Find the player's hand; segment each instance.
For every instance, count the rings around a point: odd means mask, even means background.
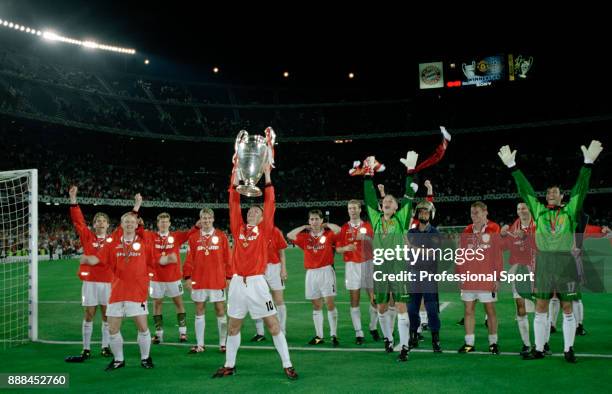
[[[195,226],[200,229],[203,227],[203,221],[204,220],[200,219],[196,222]]]
[[[433,194],[433,187],[429,179],[424,182],[424,186],[426,187],[428,196]]]
[[[169,264],[176,263],[178,262],[178,258],[176,254],[174,253],[170,253],[172,254],[167,255],[167,263]]]
[[[516,150],[512,151],[508,145],[506,145],[501,147],[498,153],[498,155],[502,161],[508,168],[512,168],[516,165],[515,158],[517,152]]]
[[[138,217],[137,223],[139,227],[144,227],[144,219],[143,221],[142,217]]]
[[[137,193],[134,198],[134,211],[138,212],[141,206],[143,199],[141,194],[139,193]]]
[[[378,184],[377,187],[379,191],[380,195],[384,197],[385,195],[385,186],[382,184]]]
[[[263,167],[264,173],[264,174],[269,175],[271,174],[272,167],[270,163],[265,163]]]
[[[413,170],[416,168],[416,164],[418,159],[418,154],[414,151],[408,151],[405,158],[400,159],[400,162],[406,166],[407,170]]]
[[[509,225],[505,224],[507,225],[502,226],[501,231],[500,229],[500,233],[502,236],[506,236],[509,235]]]
[[[77,202],[77,197],[78,187],[75,185],[74,185],[70,187],[69,191],[70,203],[72,204],[76,204]]]
[[[281,267],[281,269],[280,276],[283,281],[286,281],[288,277],[287,271],[285,267]]]
[[[351,252],[356,250],[356,248],[355,244],[351,243],[352,244],[349,244],[344,247],[344,251],[347,252]]]
[[[191,279],[187,279],[185,280],[184,281],[184,288],[191,291],[192,287],[192,281]]]
[[[588,150],[584,145],[580,146],[583,153],[584,159],[585,164],[593,164],[603,149],[602,144],[596,140],[592,140],[588,148]]]
[[[448,132],[444,126],[440,126],[440,130],[443,135],[444,139],[448,140],[446,141],[451,141],[451,136],[449,132]]]
[[[610,228],[607,226],[603,226],[601,232],[605,234],[610,234],[611,232]]]

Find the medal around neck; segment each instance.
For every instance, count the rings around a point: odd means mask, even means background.
[[[236,187],[237,192],[248,197],[257,197],[262,195],[261,189],[256,186],[264,171],[264,164],[273,162],[272,154],[272,148],[275,142],[276,135],[269,126],[266,130],[266,136],[256,135],[249,135],[247,131],[243,130],[239,132],[235,142],[235,155],[238,161],[237,169],[239,179],[244,183]]]

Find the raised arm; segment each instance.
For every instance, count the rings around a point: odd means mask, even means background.
[[[270,238],[273,233],[274,229],[275,200],[274,188],[272,184],[271,175],[271,164],[265,164],[264,167],[265,180],[264,201],[264,208],[263,217],[264,229],[266,230],[268,239]]]
[[[325,223],[324,226],[330,229],[335,234],[336,234],[340,233],[341,229],[341,227],[333,223]]]
[[[575,219],[577,219],[578,212],[582,211],[584,200],[588,191],[590,178],[592,170],[591,167],[603,149],[600,141],[592,140],[588,148],[581,146],[584,158],[584,165],[581,169],[576,183],[572,189],[570,199],[568,205],[568,209]]]
[[[92,231],[88,228],[81,210],[77,202],[77,198],[78,186],[72,186],[69,191],[70,205],[70,213],[72,222],[76,230],[80,237],[84,236],[88,232]]]
[[[229,189],[229,202],[230,224],[230,229],[232,233],[235,237],[239,234],[240,230],[243,225],[243,221],[240,203],[240,196],[236,189],[239,183],[235,170],[232,174],[232,183]]]
[[[517,168],[515,159],[517,151],[515,149],[513,152],[507,144],[499,149],[498,155],[502,161],[508,168],[512,170],[512,175],[515,180],[519,194],[528,207],[535,221],[546,208],[543,204],[539,202],[534,190],[529,182],[522,172],[522,171]]]
[[[310,230],[310,225],[304,225],[297,227],[292,230],[288,233],[287,234],[287,238],[292,241],[296,241],[297,240],[297,236],[302,232],[306,230]]]

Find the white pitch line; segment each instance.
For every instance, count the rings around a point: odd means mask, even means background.
[[[386,351],[382,348],[332,348],[310,347],[291,346],[288,350],[297,351],[337,352],[367,352],[380,353]],[[37,340],[38,343],[58,345],[81,345],[83,341],[64,341],[42,340]],[[263,350],[275,350],[274,346],[263,346],[241,345],[240,349]],[[494,357],[491,353],[478,351],[460,354],[456,351],[448,350],[442,350],[444,354],[464,355],[465,354],[490,355]],[[596,358],[608,358],[612,359],[612,355],[604,354],[576,354],[577,357]],[[166,342],[162,345],[180,347],[189,347],[193,344]],[[410,353],[432,353],[432,350],[418,349],[412,349]],[[507,356],[520,357],[519,353],[502,352],[498,355]],[[562,353],[553,353],[553,357],[563,357]],[[206,345],[207,348],[219,348],[219,345]],[[126,341],[124,344],[136,345],[139,343]],[[92,341],[91,344],[100,344],[100,341]]]
[[[57,300],[50,300],[46,301],[39,301],[39,304],[81,304],[81,302],[72,300],[71,301]],[[311,301],[285,301],[286,304],[311,304]],[[444,302],[440,304],[440,313],[451,303],[449,302]],[[350,304],[350,302],[346,301],[337,301],[336,304]],[[163,304],[173,304],[173,301],[164,301]],[[153,303],[149,299],[148,303]],[[28,301],[24,301],[24,303],[29,303]]]

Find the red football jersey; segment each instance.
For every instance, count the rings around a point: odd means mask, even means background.
[[[199,231],[198,227],[194,227],[188,231],[173,231],[163,236],[158,232],[145,231],[145,236],[153,246],[153,252],[152,256],[155,269],[155,281],[164,282],[174,282],[181,279],[181,273],[180,246],[188,240],[189,236]],[[177,263],[173,263],[165,265],[160,265],[159,261],[161,257],[172,253],[177,256]]]
[[[200,231],[191,235],[189,239],[189,250],[183,268],[183,277],[192,279],[192,288],[196,290],[201,289],[215,289],[213,290],[225,289],[226,285],[226,279],[230,279],[233,273],[231,261],[231,252],[228,239],[224,232],[217,229],[213,229],[212,233],[206,234]]]
[[[278,264],[281,262],[280,257],[280,250],[287,249],[288,245],[281,231],[278,227],[274,227],[273,235],[269,242],[268,247],[268,263],[274,264]]]
[[[269,184],[265,186],[264,197],[264,209],[262,222],[255,226],[251,226],[244,223],[241,210],[240,201],[240,196],[233,186],[230,187],[229,192],[230,227],[234,242],[232,261],[234,269],[234,273],[241,276],[247,276],[264,275],[268,259],[267,253],[269,240],[272,236],[274,228],[275,199],[273,186]]]
[[[111,287],[111,293],[109,303],[128,301],[143,303],[147,301],[150,276],[153,267],[148,264],[152,261],[152,244],[142,237],[137,235],[133,242],[125,242],[122,236],[114,236],[112,241],[106,246],[98,252],[97,256],[100,260],[99,266],[101,264],[107,265],[114,275]]]
[[[371,240],[359,240],[356,238],[361,234],[372,239],[373,237],[373,230],[370,223],[361,221],[358,225],[355,226],[349,222],[345,223],[341,228],[340,233],[336,235],[336,247],[343,247],[351,244],[355,244],[356,248],[354,251],[348,251],[343,254],[343,260],[346,262],[361,263],[372,259],[372,245]]]
[[[479,274],[496,274],[499,281],[499,274],[503,269],[503,257],[501,252],[500,235],[500,227],[496,222],[488,221],[486,225],[478,232],[474,232],[473,224],[468,225],[461,235],[460,243],[463,250],[470,249],[475,252],[478,248],[483,257],[481,261],[476,253],[470,260],[466,259],[464,263],[460,265],[456,264],[456,272],[460,273]],[[495,281],[482,281],[470,280],[461,283],[461,289],[475,291],[493,291],[496,285]]]
[[[294,243],[304,251],[304,265],[306,269],[315,269],[334,264],[334,247],[336,236],[330,229],[324,229],[320,234],[314,235],[310,232],[305,231],[298,234]]]
[[[83,215],[79,205],[75,204],[70,206],[70,215],[73,224],[79,237],[83,250],[84,255],[96,255],[106,244],[111,242],[112,238],[108,236],[99,237],[87,226]],[[77,274],[81,280],[95,282],[104,282],[108,283],[112,282],[113,275],[108,266],[99,264],[94,266],[84,264],[80,264]]]
[[[534,268],[537,249],[535,242],[535,225],[532,219],[526,228],[522,227],[520,219],[516,219],[514,223],[510,226],[509,231],[513,233],[523,232],[520,237],[514,237],[509,235],[501,238],[502,242],[503,248],[510,251],[509,264],[513,265],[517,264],[530,266],[530,267]]]

